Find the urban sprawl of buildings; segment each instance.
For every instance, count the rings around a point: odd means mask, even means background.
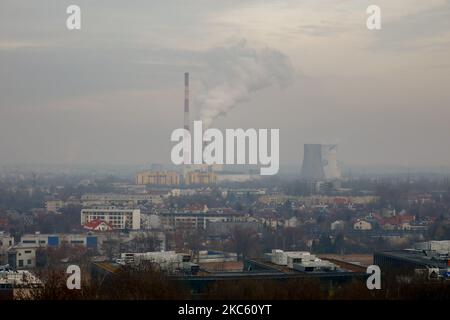
[[[0,174],[0,296],[7,299],[31,296],[47,284],[38,276],[47,270],[61,270],[70,265],[78,265],[91,281],[109,279],[113,281],[124,270],[140,270],[145,280],[155,269],[174,283],[184,283],[195,297],[210,294],[216,299],[221,290],[214,291],[214,284],[246,279],[258,281],[279,280],[283,283],[315,278],[328,288],[329,299],[344,283],[365,283],[367,277],[366,268],[373,264],[379,265],[383,275],[390,272],[403,281],[446,282],[450,277],[450,183],[447,176],[427,174],[343,175],[341,165],[338,161],[336,145],[306,144],[304,148],[303,164],[296,169],[299,173],[265,177],[254,174],[255,170],[232,170],[223,166],[183,165],[176,169],[155,164],[148,170],[127,174],[108,174],[91,171],[54,172],[41,169],[2,168]],[[189,128],[188,112],[185,112],[185,128]]]
[[[60,179],[50,174],[30,175],[13,173],[3,174],[1,192],[3,201],[0,212],[0,287],[4,297],[17,297],[19,292],[42,288],[45,284],[37,276],[44,268],[79,264],[89,266],[93,276],[112,274],[126,266],[136,267],[143,264],[157,265],[160,271],[179,281],[187,281],[201,292],[203,284],[212,281],[231,279],[292,279],[309,275],[334,281],[348,281],[366,278],[365,268],[373,263],[390,270],[401,266],[402,276],[427,278],[431,281],[442,281],[449,277],[450,200],[447,181],[438,179],[414,179],[410,177],[382,178],[342,178],[339,171],[333,169],[330,178],[321,164],[323,148],[313,147],[319,167],[304,164],[302,173],[306,178],[267,181],[259,180],[189,184],[167,184],[165,180],[143,182],[138,172],[136,181],[131,183],[118,178],[74,178],[64,184],[55,184]],[[319,172],[316,177],[308,171]]]

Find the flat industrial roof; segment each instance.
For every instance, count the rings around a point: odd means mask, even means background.
[[[434,259],[432,255],[426,255],[424,251],[416,250],[397,250],[393,251],[378,252],[373,255],[382,255],[389,256],[391,257],[401,259],[419,264],[431,266],[441,268],[447,268],[447,260],[440,260]]]

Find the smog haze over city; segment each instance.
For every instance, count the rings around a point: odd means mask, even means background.
[[[350,166],[449,167],[450,149],[445,147],[449,136],[450,94],[445,84],[450,82],[449,2],[445,0],[421,1],[417,0],[377,1],[383,12],[383,29],[373,33],[365,27],[366,11],[371,1],[228,1],[87,1],[81,0],[76,4],[83,8],[82,27],[77,33],[65,29],[66,15],[61,16],[71,1],[42,1],[6,0],[1,3],[0,66],[0,163],[5,164],[121,165],[123,164],[170,163],[170,132],[182,126],[183,72],[191,73],[191,120],[211,116],[212,126],[220,128],[280,128],[280,164],[301,166],[304,143],[339,143],[341,161]]]
[[[129,318],[135,314],[198,319],[229,317],[280,318],[297,317],[309,308],[319,316],[345,316],[389,313],[385,305],[400,307],[399,317],[406,318],[420,310],[438,310],[450,299],[450,77],[450,0],[111,0],[1,0],[0,5],[0,309],[3,319],[9,306],[16,316],[30,318],[40,314],[86,318],[89,303],[103,319],[111,315]],[[99,305],[86,300],[115,301]],[[35,302],[22,308],[24,300]]]

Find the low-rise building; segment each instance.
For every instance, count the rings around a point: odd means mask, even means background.
[[[440,241],[433,241],[419,242],[414,244],[414,249],[419,250],[436,252],[442,254],[446,254],[450,255],[450,240],[442,240]]]
[[[234,172],[220,171],[221,172],[217,172],[217,183],[236,182],[246,182],[250,181],[259,180],[261,179],[261,176],[257,174],[245,173]]]
[[[165,213],[161,213],[159,214],[161,221],[162,226],[167,229],[206,229],[209,223],[218,222],[231,222],[239,220],[242,216],[241,214],[234,212],[167,212]]]
[[[336,265],[328,261],[323,260],[314,255],[309,252],[305,251],[285,251],[277,249],[273,249],[271,253],[266,253],[265,256],[266,261],[279,266],[285,266],[292,270],[304,272],[325,272],[336,271]]]
[[[354,223],[353,228],[355,230],[360,230],[367,231],[372,229],[372,224],[370,222],[363,220],[358,220]]]
[[[411,230],[411,223],[413,223],[415,219],[415,216],[404,214],[399,214],[387,218],[377,217],[378,222],[382,229],[391,231],[394,230]]]
[[[61,200],[47,200],[45,203],[45,210],[46,208],[47,212],[58,213],[60,209],[61,209],[65,206],[65,202]]]
[[[382,275],[387,273],[394,274],[403,278],[424,278],[429,280],[434,279],[436,280],[442,278],[450,279],[450,272],[448,264],[448,257],[443,257],[432,253],[419,250],[394,250],[396,251],[374,252],[374,264],[380,267]]]
[[[298,219],[295,217],[291,217],[291,218],[284,220],[284,227],[287,228],[293,228],[297,227],[300,223],[299,224],[299,219]]]
[[[336,271],[336,265],[328,261],[323,260],[316,258],[318,259],[304,261],[299,263],[294,263],[292,269],[303,272],[327,272]]]
[[[7,263],[7,253],[8,249],[14,245],[14,238],[7,233],[1,230],[0,235],[0,265],[3,265]]]
[[[330,226],[331,231],[343,231],[345,227],[345,222],[342,220],[337,220],[333,222],[332,222]]]
[[[191,255],[182,253],[177,253],[174,251],[158,251],[156,252],[134,253],[122,253],[121,258],[116,260],[119,264],[132,265],[138,266],[144,264],[149,264],[163,271],[171,273],[181,272],[190,273],[197,273],[199,268],[198,265],[191,262]]]
[[[36,268],[36,249],[40,246],[36,245],[30,245],[18,244],[8,249],[8,265],[15,269],[19,269]]]
[[[160,195],[150,194],[125,194],[107,193],[102,194],[86,194],[81,197],[83,207],[104,206],[134,207],[141,205],[150,204],[158,204],[162,203],[162,198]]]
[[[26,270],[13,270],[12,268],[4,266],[0,266],[0,300],[6,300],[23,299],[28,298],[32,291],[42,287],[43,285],[42,281],[30,272]]]
[[[192,196],[197,194],[197,190],[193,189],[173,189],[168,193],[168,197],[175,197],[188,196]]]
[[[212,263],[234,262],[238,261],[238,255],[235,253],[211,250],[202,250],[197,253],[199,254],[194,257],[194,261],[201,264]]]
[[[415,243],[411,249],[378,252],[374,253],[374,263],[380,267],[383,273],[389,273],[394,274],[403,278],[419,278],[431,280],[450,279],[450,240],[444,240],[440,241],[430,241]]]
[[[76,245],[94,249],[98,249],[99,244],[100,240],[98,235],[84,234],[42,234],[38,232],[34,234],[26,234],[22,236],[19,244],[23,246],[40,247],[58,247],[63,244],[68,245]]]

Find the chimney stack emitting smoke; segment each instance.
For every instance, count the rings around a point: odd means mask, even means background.
[[[184,76],[185,88],[184,109],[184,129],[190,132],[190,128],[189,109],[189,73],[185,72]],[[184,163],[186,164],[190,162],[190,153],[185,151],[184,156]],[[184,141],[188,141],[186,135]],[[188,169],[185,165],[184,170]]]
[[[189,122],[190,121],[189,116],[189,73],[187,72],[183,75],[185,75],[185,91],[184,110],[184,129],[190,131],[190,127]]]
[[[282,53],[276,50],[268,48],[254,48],[248,45],[246,41],[241,41],[228,47],[221,47],[212,49],[204,56],[208,72],[203,76],[204,92],[201,94],[196,94],[197,98],[196,107],[199,108],[199,114],[204,126],[209,129],[214,120],[221,116],[225,116],[229,111],[246,101],[248,101],[253,93],[276,85],[283,87],[292,83],[296,75],[295,71],[288,57]]]

